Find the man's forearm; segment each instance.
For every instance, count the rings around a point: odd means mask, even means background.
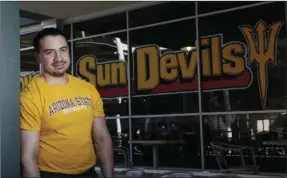
[[[23,174],[22,177],[25,178],[40,178],[40,173],[36,163],[36,160],[31,159],[29,160],[22,161],[23,170]]]
[[[113,157],[112,142],[110,136],[109,139],[105,139],[101,141],[98,141],[95,143],[95,147],[96,153],[100,160],[101,164],[102,171],[104,172],[104,177],[107,178],[112,178],[114,175],[114,162]]]

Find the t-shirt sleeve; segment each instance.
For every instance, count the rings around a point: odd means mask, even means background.
[[[95,117],[105,117],[105,115],[103,105],[103,101],[97,89],[93,86],[92,85],[93,90],[92,88],[92,99],[93,115]]]
[[[35,131],[39,131],[41,127],[41,114],[40,103],[37,103],[37,100],[33,97],[31,92],[29,91],[22,91],[20,98],[20,128],[24,130]]]

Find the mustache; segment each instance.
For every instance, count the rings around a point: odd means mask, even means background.
[[[60,62],[58,62],[52,63],[53,66],[62,65],[68,63],[64,61]]]

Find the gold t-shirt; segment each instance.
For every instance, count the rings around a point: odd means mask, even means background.
[[[64,85],[52,85],[47,83],[44,79],[39,76],[34,77],[32,81],[22,90],[20,100],[20,125],[22,130],[39,131],[40,133],[39,148],[37,158],[37,164],[40,171],[54,172],[68,174],[78,174],[83,172],[94,166],[96,163],[96,157],[93,145],[91,131],[93,119],[96,117],[104,117],[103,102],[98,92],[94,86],[87,82],[68,74],[69,81]]]

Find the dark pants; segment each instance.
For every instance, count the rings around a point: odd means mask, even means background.
[[[77,178],[75,177],[82,178],[80,177],[87,178],[98,178],[98,176],[95,170],[93,169],[95,168],[92,168],[87,171],[83,173],[75,175],[71,175],[58,173],[54,173],[50,172],[40,171],[40,174],[41,178],[69,178],[73,177]]]

